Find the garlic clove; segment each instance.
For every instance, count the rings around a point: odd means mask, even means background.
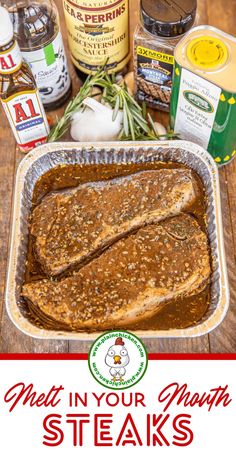
[[[92,93],[91,94],[93,98],[94,99],[98,101],[99,102],[101,101],[102,97],[102,90],[98,87],[94,86],[92,89]]]
[[[165,126],[158,122],[154,122],[154,128],[155,132],[158,136],[165,135],[167,134],[167,130],[166,130]],[[165,137],[161,137],[158,139],[162,140],[165,140]]]
[[[124,78],[122,74],[121,73],[117,73],[119,74],[116,74],[115,79],[116,83],[120,83]]]
[[[93,98],[89,97],[87,97],[83,102],[84,106],[85,105],[95,112],[103,114],[110,114],[111,110],[112,111],[111,107],[104,104],[102,104]]]
[[[124,78],[125,81],[129,92],[129,94],[134,95],[135,88],[134,87],[134,72],[132,71],[128,73],[127,73]]]

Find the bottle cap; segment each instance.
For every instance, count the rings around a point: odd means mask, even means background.
[[[229,56],[228,48],[224,42],[220,39],[215,36],[202,35],[195,38],[190,41],[187,47],[186,51],[187,57],[190,63],[198,69],[206,71],[217,70],[223,67],[227,63]]]
[[[151,33],[151,34],[163,37],[174,37],[179,36],[187,32],[191,28],[195,21],[197,5],[197,0],[141,0],[141,21],[145,29]]]
[[[10,16],[6,8],[0,6],[0,25],[1,23],[0,30],[0,47],[5,45],[9,43],[12,40],[13,36],[13,27]]]

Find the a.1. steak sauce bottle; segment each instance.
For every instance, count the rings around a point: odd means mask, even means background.
[[[45,113],[33,75],[28,65],[24,62],[18,45],[13,36],[13,26],[8,11],[4,8],[0,6],[0,21],[1,25],[0,30],[0,97],[2,105],[10,124],[19,148],[23,152],[27,152],[37,146],[46,142],[49,131],[49,127]]]

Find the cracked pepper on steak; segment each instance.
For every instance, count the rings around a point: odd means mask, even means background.
[[[109,181],[87,183],[74,188],[46,196],[38,206],[33,211],[31,227],[31,234],[33,238],[35,255],[45,273],[52,276],[58,275],[72,266],[88,261],[94,255],[131,231],[146,225],[180,213],[188,208],[196,199],[198,187],[194,174],[188,169],[160,169],[140,172],[129,176],[120,177]]]
[[[36,282],[25,284],[22,291],[23,296],[29,301],[29,305],[34,313],[42,313],[45,319],[56,322],[74,329],[84,329],[88,328],[103,329],[128,325],[150,317],[172,298],[181,295],[191,295],[200,293],[209,282],[210,274],[210,262],[206,235],[201,229],[197,221],[191,216],[187,214],[181,214],[155,224],[146,226],[113,244],[98,257],[70,276],[57,281],[45,279]]]

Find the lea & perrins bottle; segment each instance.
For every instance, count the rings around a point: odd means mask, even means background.
[[[68,35],[68,42],[72,61],[80,78],[84,79],[84,74],[92,74],[97,71],[99,67],[107,62],[106,68],[109,73],[115,73],[122,72],[125,68],[130,58],[129,29],[129,0],[94,0],[90,1],[84,0],[64,0],[63,4]]]
[[[13,36],[13,26],[8,12],[5,8],[0,6],[0,21],[1,25],[0,30],[0,97],[2,105],[10,124],[19,148],[23,152],[27,152],[37,146],[46,142],[49,131],[49,127],[45,113],[33,75],[28,65],[24,62],[17,42]]]
[[[14,34],[22,53],[24,60],[28,63],[30,67],[38,87],[41,99],[46,110],[55,109],[62,105],[70,96],[72,84],[68,69],[67,60],[64,48],[60,27],[58,11],[55,3],[51,0],[4,0],[4,6],[6,6],[10,14],[13,24]]]

